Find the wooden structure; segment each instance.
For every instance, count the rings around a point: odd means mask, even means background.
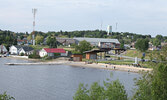
[[[86,59],[89,59],[87,60],[92,59],[94,59],[92,60],[97,59],[97,53],[101,52],[105,52],[102,50],[89,50],[91,51],[87,51],[83,52],[86,53]]]
[[[93,52],[89,52],[91,53],[86,53],[86,59],[97,59],[97,53]]]
[[[73,61],[82,61],[82,54],[72,54],[71,57]]]

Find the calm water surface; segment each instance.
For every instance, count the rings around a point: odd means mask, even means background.
[[[64,65],[30,65],[13,66],[3,65],[6,63],[13,63],[15,62],[19,63],[24,62],[32,62],[30,61],[11,58],[0,58],[0,93],[4,92],[5,91],[12,96],[14,96],[16,100],[72,100],[75,93],[78,87],[79,83],[84,83],[89,85],[94,82],[97,81],[101,83],[108,78],[110,78],[110,74],[112,71],[113,75],[112,80],[114,80],[119,79],[124,85],[126,90],[127,90],[129,97],[133,94],[132,90],[134,83],[133,79],[139,77],[140,75],[136,73],[132,73],[117,71],[115,71],[100,69],[87,68],[83,69],[82,67],[76,67]]]

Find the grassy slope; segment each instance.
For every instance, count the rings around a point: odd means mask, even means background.
[[[143,56],[143,52],[141,52],[137,50],[127,50],[125,55],[124,53],[124,56],[135,57],[141,58]],[[149,59],[149,54],[152,52],[150,51],[146,51],[145,54],[145,59]]]
[[[49,48],[49,46],[45,46],[37,45],[33,46],[35,45],[30,45],[30,47],[34,48],[36,50],[40,50],[44,48]]]

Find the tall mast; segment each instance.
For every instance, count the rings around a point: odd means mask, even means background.
[[[33,45],[35,45],[35,19],[37,11],[37,9],[35,8],[32,9],[33,17],[33,31],[32,35]]]

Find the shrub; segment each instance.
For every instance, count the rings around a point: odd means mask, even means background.
[[[11,95],[7,95],[5,91],[3,94],[0,94],[0,100],[15,100],[15,98],[10,96]]]
[[[21,53],[20,56],[24,56],[24,53]]]
[[[54,53],[54,55],[55,57],[60,56],[60,53]]]
[[[38,59],[40,58],[40,56],[36,54],[32,54],[27,57],[31,58]]]

